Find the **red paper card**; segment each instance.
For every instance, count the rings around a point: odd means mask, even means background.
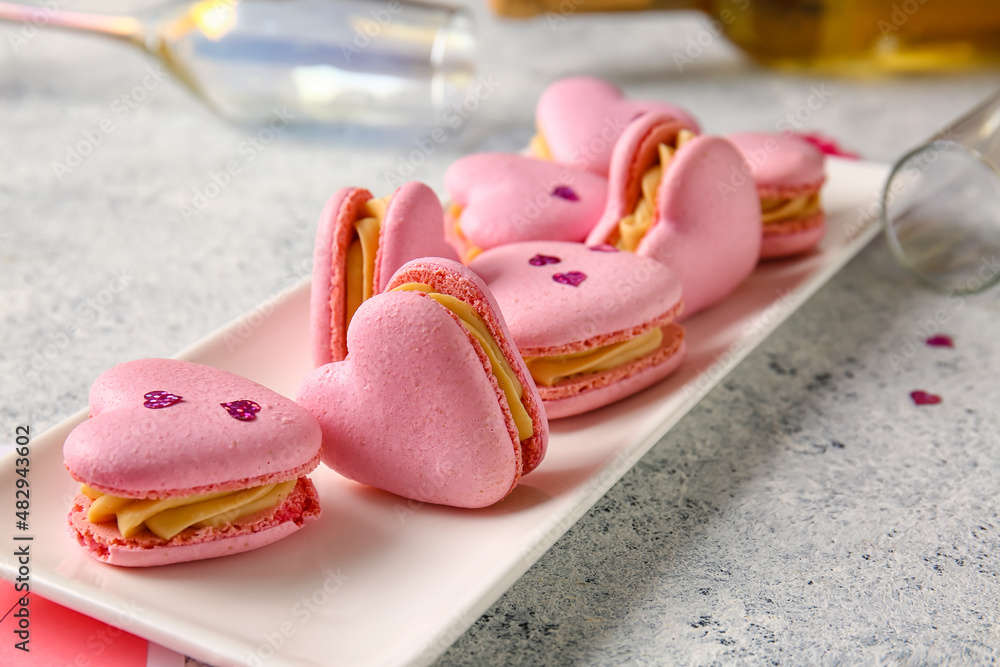
[[[147,667],[148,644],[146,640],[30,593],[26,596],[16,590],[12,582],[0,581],[0,646],[0,665],[23,667]],[[21,644],[28,652],[17,647],[25,638],[17,632],[27,632],[27,644]],[[27,605],[21,605],[21,597],[26,597]]]

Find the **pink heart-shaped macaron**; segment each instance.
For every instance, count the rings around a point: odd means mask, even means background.
[[[298,401],[318,419],[323,431],[323,462],[350,479],[420,501],[463,507],[483,507],[501,500],[513,489],[521,475],[539,465],[549,436],[538,393],[512,343],[498,308],[482,281],[458,263],[427,258],[408,263],[392,278],[391,288],[414,283],[458,298],[472,307],[489,329],[524,389],[523,404],[531,420],[531,437],[521,440],[510,408],[482,348],[455,314],[422,291],[387,291],[363,303],[348,328],[348,359],[318,368],[303,381]]]
[[[742,173],[743,158],[732,144],[719,137],[702,135],[690,138],[676,150],[655,190],[655,200],[651,224],[642,234],[635,249],[636,254],[657,259],[671,268],[680,280],[683,289],[686,318],[720,301],[750,275],[759,260],[762,234],[760,203],[754,182]],[[586,240],[589,245],[614,244],[619,240],[621,221],[634,213],[644,196],[641,184],[645,174],[659,163],[658,145],[675,145],[684,126],[669,116],[648,113],[631,124],[622,135],[614,151],[607,204],[602,217]]]
[[[628,100],[617,87],[602,79],[590,77],[573,77],[558,80],[548,86],[541,96],[536,108],[536,125],[550,155],[544,156],[532,151],[538,157],[547,157],[564,164],[569,164],[605,176],[609,174],[614,144],[629,124],[645,112],[656,112],[670,116],[695,133],[700,132],[698,122],[685,110],[669,103],[652,100]]]
[[[448,210],[445,233],[464,261],[469,262],[478,252],[502,245],[529,240],[549,240],[582,241],[601,215],[607,196],[607,182],[603,177],[568,166],[518,155],[501,153],[482,153],[468,156],[457,161],[448,170],[445,177],[445,187],[454,203]]]
[[[211,367],[170,359],[144,359],[117,365],[100,376],[90,391],[90,416],[66,437],[63,450],[65,466],[74,478],[89,487],[74,502],[69,515],[70,532],[99,560],[121,566],[148,566],[215,557],[258,548],[285,537],[320,516],[317,490],[305,474],[318,465],[321,434],[317,420],[293,401],[247,379]],[[244,491],[295,480],[284,498],[245,517],[228,519],[215,527],[190,526],[167,540],[143,528],[136,535],[122,536],[115,522],[87,517],[95,492],[129,500],[176,499],[209,493]]]
[[[674,372],[685,356],[684,330],[673,321],[683,307],[681,284],[670,269],[658,261],[628,252],[616,252],[575,243],[549,241],[511,244],[484,252],[469,265],[487,284],[500,305],[515,342],[535,380],[550,420],[589,411],[636,393]],[[534,261],[540,257],[550,258],[545,262]]]

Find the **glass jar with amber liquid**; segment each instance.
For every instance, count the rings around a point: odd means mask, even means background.
[[[754,59],[770,66],[799,69],[816,69],[846,74],[863,74],[963,68],[976,65],[1000,64],[1000,0],[490,0],[498,14],[514,17],[526,17],[550,12],[563,15],[578,12],[630,11],[669,9],[691,9],[703,11],[716,20],[728,38]]]

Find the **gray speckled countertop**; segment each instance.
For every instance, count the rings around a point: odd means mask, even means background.
[[[925,292],[896,267],[880,239],[867,249],[738,367],[447,651],[440,664],[983,664],[1000,658],[1000,517],[1000,425],[996,419],[1000,362],[995,334],[1000,308],[995,294],[962,301]],[[80,36],[43,32],[15,50],[4,27],[0,46],[0,227],[0,409],[6,434],[25,422],[39,432],[82,408],[92,379],[115,362],[147,356],[169,356],[308,274],[315,220],[328,194],[349,183],[388,192],[383,176],[410,149],[409,139],[321,141],[289,132],[279,136],[199,215],[185,222],[178,211],[234,155],[247,133],[216,118],[171,80],[155,86],[77,168],[57,179],[52,167],[145,76],[150,61],[120,45]],[[754,67],[719,40],[681,74],[673,65],[672,53],[706,28],[694,15],[576,16],[558,24],[497,22],[478,7],[482,35],[481,71],[500,83],[459,134],[450,137],[413,176],[439,189],[444,170],[456,156],[482,146],[514,148],[530,136],[534,100],[549,80],[583,72],[609,77],[633,95],[668,99],[691,109],[712,133],[771,128],[820,90],[826,100],[803,121],[870,159],[888,161],[998,87],[998,72],[851,81],[779,74]],[[917,408],[908,396],[916,388],[940,394],[942,404]],[[927,347],[922,339],[939,331],[954,336],[955,349]]]

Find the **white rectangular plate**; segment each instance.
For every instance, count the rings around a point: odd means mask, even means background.
[[[766,263],[724,303],[688,322],[689,357],[675,375],[636,396],[588,415],[554,422],[547,459],[505,501],[481,511],[422,505],[349,482],[322,466],[314,474],[324,507],[321,521],[275,545],[231,557],[150,569],[114,568],[90,559],[67,533],[63,518],[77,487],[62,466],[61,445],[67,433],[87,415],[85,410],[36,438],[31,445],[31,531],[31,588],[47,598],[214,665],[423,665],[436,658],[731,369],[840,268],[876,233],[877,227],[866,214],[886,174],[884,166],[831,159],[824,197],[830,231],[818,252],[796,260]],[[291,397],[308,370],[308,284],[302,284],[178,355],[246,376]],[[1,506],[12,509],[0,523],[0,574],[11,580],[17,575],[13,520],[14,457],[8,454],[0,463]]]

